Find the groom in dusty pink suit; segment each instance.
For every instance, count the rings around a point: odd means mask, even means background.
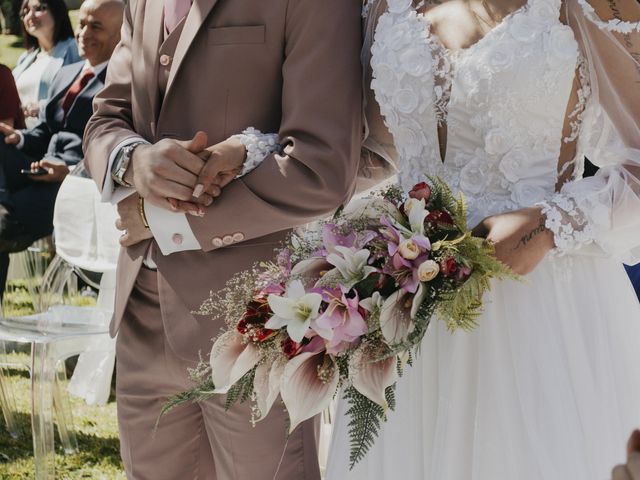
[[[219,290],[232,275],[270,257],[291,228],[329,214],[351,196],[359,160],[361,131],[360,0],[130,0],[126,8],[122,39],[110,61],[105,89],[95,98],[93,115],[85,134],[86,163],[105,200],[119,204],[122,251],[119,260],[115,312],[110,331],[117,334],[117,396],[122,456],[129,479],[303,480],[320,478],[317,456],[318,419],[307,421],[287,437],[286,414],[278,407],[253,428],[250,422],[250,407],[245,404],[224,410],[224,396],[174,409],[152,430],[166,398],[191,386],[186,369],[196,365],[199,350],[206,355],[225,320],[193,314],[212,291]],[[202,185],[198,177],[204,165],[219,172],[213,185]]]

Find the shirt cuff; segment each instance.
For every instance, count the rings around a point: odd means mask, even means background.
[[[162,254],[167,255],[177,252],[191,250],[203,250],[194,234],[184,213],[172,212],[149,203],[145,202],[144,208],[147,221]]]
[[[116,204],[134,192],[136,189],[123,187],[114,182],[111,175],[113,164],[120,150],[128,145],[141,142],[148,144],[150,143],[139,136],[132,136],[119,143],[112,151],[109,157],[107,170],[102,188],[101,201]]]
[[[21,150],[24,146],[25,141],[24,136],[21,131],[17,130],[16,129],[16,133],[19,137],[19,142],[14,146],[18,149]]]

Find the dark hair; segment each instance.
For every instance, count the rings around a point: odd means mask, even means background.
[[[40,0],[40,3],[46,5],[51,13],[54,21],[54,32],[53,41],[54,45],[63,40],[75,37],[69,16],[68,10],[64,0]],[[28,33],[22,20],[21,25],[25,48],[30,49],[37,48],[39,44],[37,39]],[[23,0],[20,10],[21,20],[24,16],[24,12],[28,9],[28,4],[29,0]]]

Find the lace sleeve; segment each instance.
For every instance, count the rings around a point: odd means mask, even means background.
[[[594,177],[576,178],[564,184],[559,192],[542,205],[547,218],[546,225],[555,235],[556,246],[559,253],[596,251],[614,256],[627,263],[637,263],[640,259],[640,94],[640,5],[619,0],[566,0],[568,22],[575,34],[587,64],[590,95],[582,112],[577,151],[601,168]]]
[[[240,134],[234,135],[245,147],[246,151],[246,159],[244,163],[242,171],[235,178],[239,178],[249,173],[264,161],[270,155],[280,149],[280,145],[278,143],[279,137],[276,133],[266,134],[261,132],[253,127],[249,127]]]

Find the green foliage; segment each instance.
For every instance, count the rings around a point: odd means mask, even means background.
[[[365,457],[368,451],[373,445],[380,432],[381,422],[386,421],[386,409],[366,397],[360,393],[353,387],[348,387],[344,393],[344,400],[348,402],[349,406],[347,414],[350,418],[349,426],[350,448],[350,468],[352,468],[361,460]],[[395,384],[385,390],[386,398],[389,409],[394,410],[396,405],[395,392]]]
[[[255,375],[257,367],[254,368],[248,372],[228,390],[225,405],[225,409],[230,409],[234,404],[238,402],[242,403],[250,399],[253,391]]]

